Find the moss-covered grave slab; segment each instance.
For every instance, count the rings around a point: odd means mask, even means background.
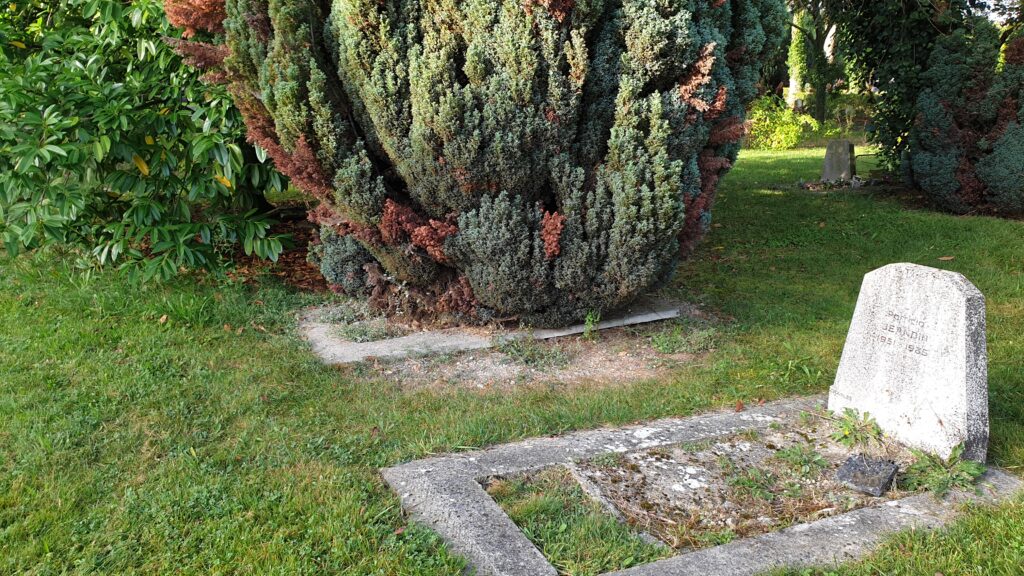
[[[554,576],[559,573],[485,490],[493,479],[521,476],[560,466],[585,479],[587,493],[599,493],[623,511],[616,493],[628,487],[630,478],[609,479],[610,469],[637,471],[653,481],[652,471],[664,467],[663,459],[672,451],[681,452],[676,458],[695,458],[694,462],[680,465],[684,480],[672,479],[665,494],[677,483],[697,490],[714,481],[700,475],[713,467],[712,460],[701,463],[715,450],[723,450],[736,461],[758,451],[747,448],[744,438],[761,438],[760,443],[769,447],[791,441],[792,422],[807,422],[808,414],[825,414],[823,397],[783,400],[740,411],[721,412],[676,419],[667,419],[641,425],[580,432],[558,437],[532,439],[483,450],[421,460],[382,470],[383,476],[400,497],[404,509],[416,520],[434,529],[481,576]],[[752,575],[776,568],[837,564],[864,556],[886,537],[901,530],[938,528],[955,516],[960,504],[966,501],[997,501],[1016,493],[1023,487],[1020,479],[994,468],[981,478],[976,493],[955,492],[941,499],[926,493],[892,493],[886,498],[859,500],[857,509],[833,511],[818,520],[797,515],[781,529],[745,530],[752,535],[706,549],[678,546],[680,555],[613,573],[617,576]],[[903,457],[897,448],[881,448],[898,461]],[[824,444],[820,444],[827,459],[839,461]],[[654,502],[647,495],[644,510],[657,510]],[[621,456],[628,466],[617,466],[610,457]],[[763,459],[748,464],[754,468],[769,462]]]

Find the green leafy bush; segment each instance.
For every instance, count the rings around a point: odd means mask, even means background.
[[[754,98],[763,53],[777,49],[789,20],[782,0],[465,0],[355,0],[330,4],[290,0],[169,0],[167,10],[176,24],[223,39],[226,47],[195,44],[187,50],[219,53],[222,74],[247,122],[250,137],[268,151],[278,168],[320,203],[312,218],[338,235],[355,238],[377,261],[364,268],[367,293],[381,308],[455,314],[467,319],[516,318],[535,324],[559,324],[613,309],[666,280],[708,227],[718,179],[733,165],[744,130],[746,105]]]
[[[56,242],[78,248],[83,266],[111,264],[126,267],[146,278],[171,276],[186,268],[215,267],[240,244],[246,252],[274,259],[282,249],[281,238],[269,234],[270,220],[264,215],[263,190],[282,187],[283,179],[261,160],[255,149],[243,143],[243,123],[224,89],[204,85],[197,70],[185,65],[161,37],[173,34],[158,0],[67,0],[43,2],[17,1],[0,10],[0,236],[11,253]]]
[[[873,98],[868,94],[846,93],[837,93],[830,95],[828,106],[830,119],[840,126],[848,130],[858,127],[864,122],[869,121],[875,114],[875,104]]]
[[[820,124],[811,116],[798,113],[787,107],[785,101],[771,94],[755,101],[749,113],[750,129],[745,143],[748,148],[760,150],[787,150],[795,148],[805,139],[820,130]]]
[[[911,168],[915,183],[944,208],[959,213],[980,209],[1011,213],[1024,213],[1024,111],[1024,37],[1013,40],[1004,46],[1000,31],[986,19],[970,21],[969,26],[939,40],[932,54],[924,79],[927,85],[917,102],[918,115],[911,136]]]

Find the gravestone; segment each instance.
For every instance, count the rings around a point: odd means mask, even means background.
[[[856,160],[854,144],[847,140],[833,140],[828,143],[825,157],[822,182],[847,181],[852,180],[856,173]]]
[[[839,414],[846,408],[869,413],[889,436],[907,445],[947,458],[958,444],[965,444],[964,458],[985,462],[988,441],[988,407],[985,302],[982,293],[961,274],[910,264],[893,264],[872,272],[865,276],[835,382],[830,390],[828,409]]]

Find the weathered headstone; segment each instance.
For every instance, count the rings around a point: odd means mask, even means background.
[[[989,436],[985,302],[982,293],[961,274],[910,264],[894,264],[872,272],[865,277],[835,382],[831,387],[828,408],[838,414],[847,408],[869,413],[888,435],[907,445],[948,458],[957,445],[965,443],[965,457],[977,461],[985,461]]]
[[[822,180],[823,182],[846,181],[852,180],[856,173],[856,160],[854,144],[847,140],[832,140],[827,144]]]

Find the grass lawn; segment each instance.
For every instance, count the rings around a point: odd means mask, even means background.
[[[321,367],[294,333],[294,310],[313,301],[268,280],[256,288],[191,279],[139,289],[110,273],[83,279],[53,256],[0,260],[0,574],[170,573],[183,574],[458,574],[462,564],[428,531],[408,524],[376,469],[407,460],[541,435],[690,413],[744,402],[825,391],[832,380],[863,273],[890,262],[909,261],[964,272],[988,296],[993,463],[1024,473],[1024,223],[905,210],[893,201],[860,193],[811,194],[790,185],[800,178],[811,179],[820,169],[822,149],[782,153],[747,153],[724,183],[712,235],[666,290],[735,319],[718,337],[718,348],[702,361],[661,380],[595,391],[549,384],[509,393],[403,391],[356,368]],[[868,561],[840,570],[838,574],[1018,574],[1024,564],[1024,499],[993,510],[979,508],[946,532],[900,536]]]

